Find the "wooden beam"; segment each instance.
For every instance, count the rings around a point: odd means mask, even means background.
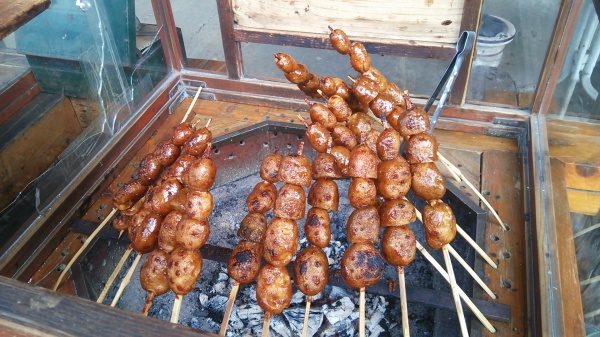
[[[1,40],[32,19],[49,7],[51,2],[50,0],[24,0],[18,1],[4,0],[0,0],[0,40]]]

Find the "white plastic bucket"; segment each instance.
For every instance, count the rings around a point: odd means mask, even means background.
[[[505,19],[494,15],[482,14],[482,22],[476,44],[476,56],[474,65],[478,65],[492,67],[497,67],[500,63],[505,46],[513,40],[516,33],[516,29],[512,23]]]

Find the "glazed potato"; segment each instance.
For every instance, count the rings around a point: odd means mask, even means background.
[[[263,241],[264,251],[263,256],[267,262],[275,266],[285,266],[292,260],[298,248],[298,228],[296,223],[294,220],[274,217],[268,227]]]
[[[197,157],[203,155],[209,144],[212,140],[212,135],[211,131],[204,127],[196,131],[188,138],[184,144],[182,149],[182,153],[188,154],[192,156]]]
[[[398,157],[400,149],[402,143],[402,139],[397,131],[393,129],[388,127],[382,131],[378,138],[376,142],[376,146],[377,154],[380,160],[385,161],[394,159]]]
[[[411,186],[416,195],[425,200],[441,199],[444,195],[446,191],[445,181],[437,166],[432,162],[415,164],[410,165],[412,176]]]
[[[328,260],[326,255],[321,248],[310,246],[301,251],[297,256],[293,268],[293,273],[294,283],[306,296],[313,296],[322,291],[327,283],[329,270]]]
[[[289,154],[284,156],[282,160],[279,172],[279,177],[282,182],[300,186],[310,186],[312,175],[312,169],[310,161],[307,157],[301,154]]]
[[[256,184],[253,190],[251,191],[246,200],[246,204],[249,212],[256,213],[264,213],[268,211],[274,207],[277,194],[277,190],[274,184],[266,181],[263,181]]]
[[[166,140],[159,143],[155,149],[154,154],[160,163],[164,166],[168,166],[174,163],[179,156],[181,151],[180,147],[176,145],[170,140]]]
[[[319,179],[314,181],[310,188],[308,195],[308,204],[312,206],[321,208],[327,210],[334,211],[338,211],[339,199],[338,185],[332,180],[326,179]]]
[[[214,203],[213,198],[210,192],[189,191],[187,195],[185,207],[186,207],[186,213],[188,217],[198,220],[203,220],[208,218],[212,211],[214,207]]]
[[[375,183],[372,179],[364,178],[352,178],[348,188],[348,198],[351,206],[355,208],[359,208],[365,206],[370,206],[375,204],[377,196],[377,189]]]
[[[316,207],[312,207],[307,213],[305,225],[304,229],[307,240],[312,244],[317,247],[323,248],[327,247],[330,241],[331,237],[331,230],[330,225],[331,221],[329,215],[326,210]]]
[[[338,179],[342,178],[342,173],[336,162],[336,158],[332,154],[328,153],[319,153],[313,161],[312,166],[312,176],[314,180],[321,179]]]
[[[164,294],[170,289],[167,275],[169,256],[168,252],[158,249],[154,249],[147,257],[140,270],[140,281],[142,288],[148,292],[152,292],[157,296]]]
[[[410,165],[400,155],[394,159],[380,162],[377,167],[377,187],[380,194],[387,199],[401,199],[408,193],[411,187],[412,179]]]
[[[379,241],[380,218],[377,209],[373,206],[366,206],[354,210],[348,218],[346,226],[346,230],[348,242],[354,243],[365,242],[373,243]]]
[[[157,157],[153,153],[149,153],[140,161],[138,173],[138,178],[140,182],[144,185],[150,185],[159,178],[160,174],[162,171],[163,165],[159,161]]]
[[[241,284],[247,284],[254,280],[258,274],[261,266],[263,251],[262,244],[244,240],[243,240],[238,243],[238,244],[233,250],[228,260],[227,267],[229,276]]]
[[[414,107],[413,109],[406,112],[401,119],[398,120],[398,127],[397,129],[401,136],[406,138],[416,134],[423,133],[429,131],[430,127],[430,121],[428,116],[424,110],[418,107]]]
[[[410,201],[403,199],[394,199],[385,201],[380,207],[379,211],[381,226],[387,227],[390,226],[404,226],[410,224],[416,220],[416,210]]]
[[[291,279],[286,268],[273,266],[267,263],[260,271],[258,277],[256,287],[256,296],[259,306],[272,315],[280,314],[284,309],[288,307],[291,301],[292,291]]]
[[[280,189],[278,193],[273,212],[273,214],[277,217],[296,220],[304,218],[305,211],[306,195],[304,189],[300,186],[292,184],[285,184]]]
[[[279,181],[279,171],[283,157],[281,154],[275,153],[271,153],[265,157],[261,163],[260,171],[260,177],[264,180],[271,183],[275,183]]]
[[[357,289],[373,285],[379,281],[383,275],[385,265],[384,260],[376,247],[369,243],[357,243],[350,246],[343,256],[341,264],[341,272],[343,280],[351,287]]]
[[[151,188],[148,192],[144,206],[144,208],[148,209],[160,215],[165,216],[172,210],[171,206],[171,202],[175,197],[183,188],[182,184],[175,178],[168,178],[157,185]]]
[[[199,277],[200,277],[203,263],[203,259],[198,250],[186,250],[179,248],[171,253],[169,261],[167,274],[169,279],[169,286],[174,293],[178,295],[184,295],[192,291]]]
[[[386,227],[381,242],[382,250],[384,258],[392,265],[397,266],[407,266],[414,260],[416,253],[416,239],[414,233],[410,227],[406,226],[397,226],[393,227]]]
[[[113,203],[117,209],[122,210],[126,210],[133,206],[147,191],[148,187],[143,184],[140,180],[133,180],[123,184],[115,193],[113,197]]]
[[[187,140],[194,134],[195,130],[191,123],[185,122],[184,122],[175,127],[172,136],[171,140],[174,145],[180,146],[184,145]]]
[[[423,210],[423,223],[425,230],[427,244],[433,249],[439,249],[446,244],[450,243],[454,238],[456,234],[456,219],[450,207],[440,200],[429,200],[430,205],[426,205]]]
[[[266,231],[267,225],[267,221],[265,216],[261,213],[248,213],[241,222],[237,234],[241,239],[247,240],[252,242],[261,243],[264,237]]]
[[[377,179],[377,171],[378,159],[376,155],[367,145],[361,144],[351,150],[350,155],[348,166],[347,170],[348,176],[352,177]]]
[[[201,191],[207,191],[213,186],[216,176],[216,167],[214,163],[211,159],[205,158],[201,158],[195,160],[191,163],[183,176],[183,181],[186,187],[190,189]]]
[[[210,233],[210,226],[207,219],[199,220],[186,217],[177,224],[175,235],[177,244],[182,248],[188,250],[197,250],[208,240]]]
[[[438,144],[435,138],[431,135],[427,133],[422,133],[411,136],[408,140],[406,147],[406,158],[408,162],[412,164],[429,162],[433,162],[437,160],[437,156]]]
[[[163,217],[155,213],[148,212],[141,222],[136,222],[129,227],[128,232],[129,239],[131,240],[131,247],[139,253],[144,254],[149,252],[156,248],[158,243],[158,234]]]
[[[158,235],[158,247],[165,251],[169,253],[175,250],[177,246],[176,235],[176,230],[178,225],[186,215],[182,212],[178,211],[172,211],[166,216],[161,225],[161,228]]]

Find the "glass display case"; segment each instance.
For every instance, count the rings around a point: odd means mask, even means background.
[[[592,0],[507,2],[501,1],[342,1],[142,0],[26,0],[13,4],[0,0],[0,24],[0,82],[0,156],[2,191],[0,198],[0,289],[8,296],[0,301],[0,331],[25,334],[134,334],[257,335],[269,328],[272,336],[299,336],[305,328],[311,336],[349,335],[395,336],[410,335],[459,336],[525,335],[594,336],[600,329],[598,254],[600,191],[598,168],[599,54],[598,3]],[[370,65],[399,87],[393,106],[408,110],[425,107],[435,129],[437,165],[447,190],[440,199],[451,207],[458,229],[455,241],[438,250],[425,245],[431,239],[418,219],[410,224],[423,246],[412,264],[401,269],[387,264],[379,281],[360,291],[344,282],[342,259],[352,242],[345,228],[353,209],[350,177],[335,180],[340,192],[340,210],[329,212],[331,238],[323,248],[329,266],[328,283],[311,301],[294,285],[288,309],[266,321],[256,294],[256,282],[241,286],[228,272],[228,260],[240,241],[238,229],[252,206],[245,199],[260,180],[261,161],[272,152],[293,156],[301,148],[310,161],[319,155],[306,129],[316,120],[308,108],[315,102],[326,104],[332,94],[306,91],[307,80],[294,85],[275,63],[282,52],[307,68],[319,89],[327,89],[327,75],[356,98],[356,81],[362,74],[329,42],[330,31],[343,28],[352,42],[362,42],[370,58]],[[171,292],[146,301],[147,292],[140,284],[140,271],[149,256],[135,247],[135,232],[112,228],[132,210],[116,202],[121,190],[145,174],[142,170],[174,138],[173,129],[187,122],[212,134],[211,146],[197,155],[213,162],[217,172],[211,194],[210,234],[200,249],[203,271],[186,296]],[[368,130],[349,125],[357,142],[375,145],[378,136],[394,119],[380,121],[376,106],[365,106]],[[475,39],[460,68],[452,69],[462,31],[471,31]],[[301,218],[297,220],[299,238],[294,254],[314,243],[305,237],[309,223]],[[445,103],[436,91],[450,69],[456,79]],[[158,172],[166,177],[148,186],[153,196],[167,180],[168,165],[159,164]],[[427,201],[410,192],[406,198],[423,212]],[[185,203],[168,205],[188,216]],[[142,209],[153,209],[146,193]],[[114,326],[118,316],[130,323]],[[436,265],[447,271],[448,284]],[[191,188],[180,178],[187,194]],[[269,210],[267,221],[277,217]],[[141,311],[157,320],[135,314]],[[408,118],[406,111],[395,121]],[[433,117],[439,105],[441,117]],[[293,260],[287,267],[293,276]],[[356,103],[353,116],[362,108]],[[407,144],[414,135],[404,135]]]

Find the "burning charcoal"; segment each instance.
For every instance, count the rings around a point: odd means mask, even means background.
[[[244,325],[241,319],[239,318],[238,313],[238,308],[235,304],[234,306],[230,317],[229,325],[232,331],[233,330],[240,330],[244,328]]]
[[[343,297],[338,300],[334,302],[330,305],[323,305],[323,312],[328,321],[333,325],[350,317],[355,310],[356,309],[354,304],[349,297]]]
[[[302,305],[297,307],[291,308],[283,311],[283,314],[289,324],[290,328],[293,332],[295,336],[301,335],[302,331],[305,312],[305,309]],[[322,311],[318,308],[311,308],[309,318],[307,336],[311,336],[315,335],[323,322],[323,315]]]
[[[223,317],[228,298],[224,296],[218,295],[209,300],[206,306],[210,314],[220,317]]]
[[[286,323],[283,316],[281,315],[275,315],[271,318],[269,334],[272,335],[284,337],[293,337],[297,335],[292,333],[292,332]]]
[[[209,298],[206,294],[202,293],[200,293],[198,297],[199,301],[202,306],[205,306]]]
[[[242,321],[247,329],[253,329],[257,327],[262,330],[264,311],[260,306],[256,304],[249,304],[240,306],[237,312],[239,317]]]
[[[320,332],[319,337],[334,336],[344,337],[348,337],[355,336],[355,327],[352,321],[349,317],[348,319],[341,320],[336,324],[330,325]],[[358,319],[358,311],[355,316],[354,319]]]

